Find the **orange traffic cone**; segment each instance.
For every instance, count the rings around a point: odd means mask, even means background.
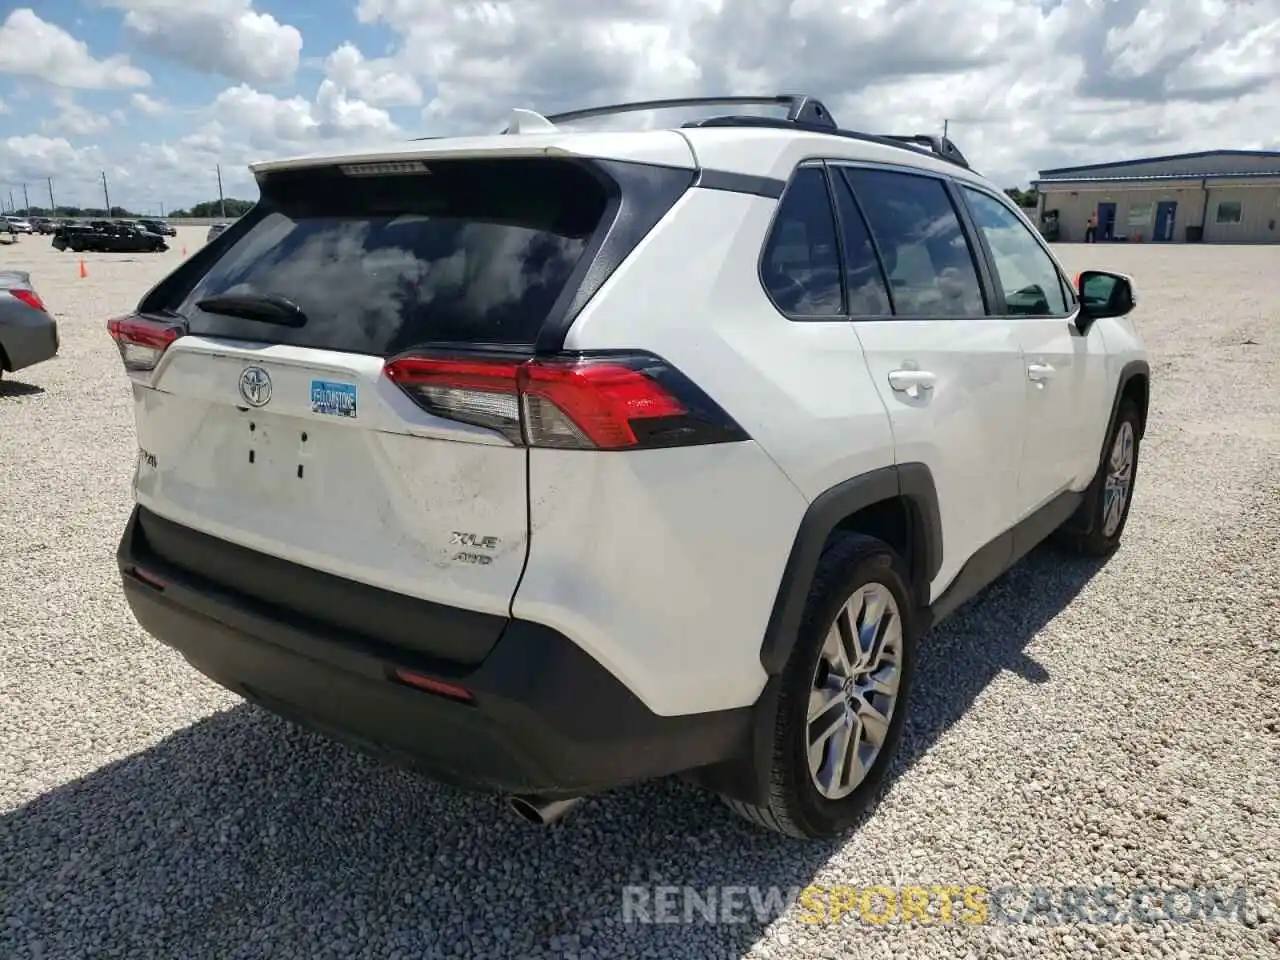
[[[85,263],[85,262],[82,258],[79,263],[79,274],[80,278],[87,278],[88,274]]]

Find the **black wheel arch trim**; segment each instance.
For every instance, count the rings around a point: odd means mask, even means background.
[[[1107,448],[1106,442],[1114,428],[1121,404],[1129,383],[1138,377],[1145,378],[1147,386],[1149,407],[1150,367],[1148,362],[1144,360],[1133,360],[1125,364],[1121,371],[1113,401],[1111,411],[1103,441],[1099,462],[1105,457]],[[1148,410],[1143,408],[1140,412],[1142,416],[1142,432],[1145,433]]]
[[[930,469],[924,463],[906,463],[881,468],[837,484],[814,499],[801,521],[781,579],[760,652],[761,663],[771,678],[780,674],[792,652],[812,581],[830,537],[844,520],[863,509],[885,501],[901,500],[907,510],[910,543],[912,587],[921,606],[927,605],[929,588],[941,567],[943,555],[942,527],[936,488]]]
[[[1109,418],[1099,447],[1097,471],[1100,475],[1109,452],[1109,441],[1115,428],[1121,405],[1125,397],[1128,385],[1135,379],[1140,377],[1146,380],[1147,406],[1139,411],[1141,416],[1139,439],[1144,435],[1149,406],[1150,372],[1149,362],[1142,360],[1134,360],[1125,364],[1122,368],[1112,402]],[[1078,533],[1088,533],[1091,529],[1101,488],[1096,476],[1086,489],[1078,508],[1065,524],[1066,529]]]

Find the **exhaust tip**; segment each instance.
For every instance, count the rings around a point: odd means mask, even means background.
[[[513,796],[508,799],[508,806],[522,819],[529,823],[542,826],[556,822],[577,806],[583,798],[574,798],[559,800],[553,800],[532,796]]]
[[[546,824],[537,805],[529,800],[522,797],[514,797],[509,800],[509,807],[522,819],[532,824],[541,825]]]

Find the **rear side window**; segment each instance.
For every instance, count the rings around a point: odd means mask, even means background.
[[[848,293],[850,315],[854,317],[886,316],[892,314],[892,306],[880,261],[864,218],[845,179],[837,173],[833,181],[840,221],[843,259]]]
[[[426,173],[350,177],[336,167],[268,174],[250,227],[173,306],[188,320],[191,333],[386,356],[424,343],[530,346],[587,250],[609,202],[607,188],[587,170],[571,162],[538,158],[434,162]],[[272,294],[293,300],[308,316],[304,326],[291,328],[200,311],[195,304],[208,296],[232,293]]]
[[[986,315],[985,303],[972,252],[944,184],[936,178],[878,170],[847,167],[839,171],[856,196],[879,249],[890,284],[895,315],[907,317],[976,317]]]
[[[761,271],[765,288],[779,311],[790,316],[815,317],[836,317],[845,315],[835,221],[824,173],[820,167],[809,167],[798,171],[783,197],[763,252]]]

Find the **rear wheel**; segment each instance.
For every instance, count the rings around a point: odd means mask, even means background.
[[[886,543],[863,535],[850,535],[827,550],[814,580],[795,647],[782,675],[769,777],[770,791],[766,804],[758,806],[725,797],[729,806],[758,825],[796,838],[817,838],[838,835],[858,823],[879,799],[900,740],[914,666],[917,627],[904,563]]]

